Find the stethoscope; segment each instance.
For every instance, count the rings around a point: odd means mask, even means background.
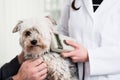
[[[71,7],[75,10],[79,10],[80,8],[81,7],[76,8],[78,7],[75,7],[75,1],[77,0],[73,0],[72,5],[71,3]]]

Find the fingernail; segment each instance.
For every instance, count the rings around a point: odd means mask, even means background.
[[[61,57],[65,58],[64,57],[64,53],[61,53]]]
[[[67,41],[66,40],[62,41],[66,44],[67,44]]]
[[[64,40],[64,43],[68,45],[70,45],[68,43],[70,42],[68,40]]]

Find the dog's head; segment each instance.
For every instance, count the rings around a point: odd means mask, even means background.
[[[15,27],[13,30],[13,34],[14,33],[19,31],[20,35],[20,45],[21,45],[23,50],[25,54],[36,54],[34,55],[39,54],[43,54],[43,53],[48,51],[50,50],[51,36],[55,31],[56,33],[55,26],[56,25],[54,20],[51,18],[47,16],[46,17],[42,17],[38,19],[28,19],[21,21],[19,21],[19,22]]]

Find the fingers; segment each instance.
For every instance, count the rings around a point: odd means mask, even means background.
[[[38,78],[35,80],[44,80],[47,76],[48,69],[47,68],[47,64],[43,62],[42,63],[38,65],[34,68],[35,74],[34,72],[35,76],[34,74],[35,77],[33,78]]]
[[[72,62],[77,63],[75,62],[79,62],[79,61],[78,57],[71,57],[72,61]]]
[[[74,52],[70,52],[68,53],[61,53],[62,57],[65,58],[69,57],[73,60],[71,61],[75,63],[79,61],[79,57],[76,56]]]
[[[65,40],[66,44],[67,44],[74,47],[74,48],[78,48],[79,47],[78,43],[68,40]]]
[[[47,76],[47,68],[46,68],[41,71],[37,72],[33,74],[32,74],[30,78],[32,78],[29,80],[44,80]]]
[[[37,80],[39,79],[40,80],[44,80],[47,76],[47,68],[44,68],[44,69],[38,72],[36,72],[34,76],[38,78]]]
[[[47,68],[46,68],[42,70],[41,70],[38,75],[41,77],[46,74],[47,74]]]
[[[72,57],[75,55],[74,52],[75,51],[70,51],[72,52],[65,52],[61,53],[61,55],[63,58]]]
[[[47,64],[45,63],[43,63],[41,64],[36,67],[37,71],[39,71],[39,72],[45,69],[47,69]]]
[[[39,80],[44,80],[47,76],[47,74],[45,74],[41,76]]]
[[[33,66],[37,66],[43,63],[43,60],[39,59],[34,59],[36,60],[31,60],[32,67]]]
[[[38,67],[39,71],[38,75],[40,78],[38,79],[43,80],[47,77],[48,68],[47,70],[47,65],[44,63],[43,63],[39,66]]]

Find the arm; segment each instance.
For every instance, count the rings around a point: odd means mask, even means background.
[[[5,80],[10,77],[16,74],[18,71],[20,67],[20,66],[17,56],[15,58],[8,63],[7,63],[0,68],[0,80]]]
[[[68,31],[68,24],[70,13],[70,1],[72,0],[64,0],[66,1],[64,5],[65,5],[63,10],[62,13],[60,23],[58,26],[58,31],[62,34],[69,36]]]
[[[110,28],[110,26],[108,30],[108,27],[104,28],[104,29],[101,33],[101,39],[100,46],[98,46],[94,48],[86,48],[80,44],[74,43],[76,42],[67,41],[67,45],[68,44],[74,47],[75,49],[75,50],[70,52],[62,53],[62,56],[66,58],[67,57],[72,57],[70,58],[74,61],[72,62],[85,62],[89,61],[90,65],[90,74],[91,76],[102,75],[106,75],[119,74],[120,72],[120,63],[119,65],[120,61],[120,38],[118,34],[120,34],[120,30],[118,26],[114,26],[114,28]]]
[[[44,80],[46,78],[47,74],[47,67],[46,63],[44,63],[41,59],[29,60],[24,61],[23,53],[24,55],[23,51],[19,56],[14,58],[13,60],[1,67],[0,72],[0,80],[9,80],[10,76],[11,78],[12,76],[13,80],[29,80],[27,79],[32,80]]]

